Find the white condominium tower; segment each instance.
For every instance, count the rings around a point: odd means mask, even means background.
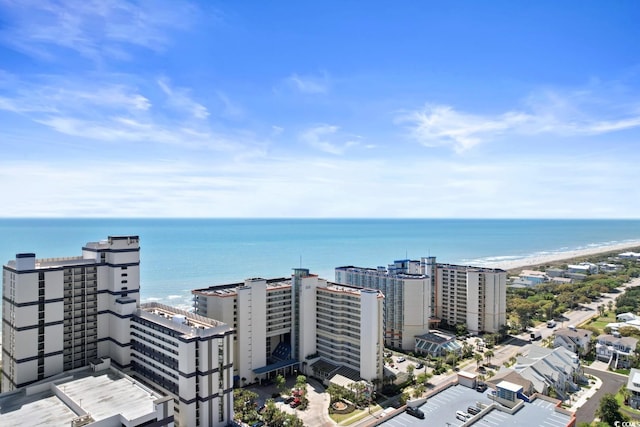
[[[382,291],[385,296],[385,346],[407,350],[413,350],[415,345],[415,336],[423,334],[429,330],[431,326],[443,321],[452,326],[462,323],[471,333],[488,332],[498,332],[501,326],[506,323],[506,274],[505,270],[453,265],[436,263],[435,257],[424,257],[419,260],[398,260],[387,267],[369,268],[349,266],[335,268],[335,279],[337,283],[373,288]]]
[[[52,376],[104,359],[162,394],[174,398],[174,414],[166,425],[197,426],[225,426],[233,419],[232,386],[233,365],[232,328],[224,323],[164,305],[139,303],[139,240],[137,236],[116,236],[100,242],[86,243],[81,256],[60,258],[37,259],[33,253],[21,253],[3,267],[2,383],[4,392],[24,387]]]
[[[236,336],[234,365],[236,369],[236,380],[240,385],[280,373],[299,369],[303,372],[328,379],[337,372],[354,380],[361,379],[369,381],[382,377],[382,333],[383,295],[375,290],[336,285],[309,273],[308,269],[295,269],[291,278],[269,279],[253,278],[240,283],[193,290],[195,313],[216,318],[234,326]]]

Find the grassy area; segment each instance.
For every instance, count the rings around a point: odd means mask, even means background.
[[[355,410],[354,412],[347,414],[328,414],[333,421],[342,426],[347,426],[352,424],[364,418],[370,414],[368,408],[363,410]],[[379,405],[371,406],[371,414],[382,409]]]
[[[584,325],[592,326],[596,328],[602,333],[607,324],[611,323],[616,322],[615,312],[611,311],[607,311],[604,316],[600,316],[591,320],[585,323]],[[596,319],[595,321],[592,320]]]
[[[636,419],[640,418],[640,410],[637,410],[630,407],[624,404],[624,398],[621,392],[618,392],[615,396],[616,400],[618,403],[620,407],[621,411],[632,417]]]

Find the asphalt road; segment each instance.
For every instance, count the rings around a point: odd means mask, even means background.
[[[602,379],[602,386],[587,402],[576,411],[576,425],[582,422],[586,422],[591,423],[595,417],[595,413],[599,406],[600,400],[606,393],[616,394],[623,384],[627,384],[627,377],[622,375],[584,367],[584,372]]]

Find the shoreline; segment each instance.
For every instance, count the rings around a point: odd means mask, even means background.
[[[534,255],[516,259],[482,263],[482,267],[503,269],[507,271],[519,270],[554,263],[565,262],[596,255],[616,254],[633,250],[640,251],[640,240],[626,242],[566,251],[549,254]]]

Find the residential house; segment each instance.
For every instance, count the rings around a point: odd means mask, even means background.
[[[563,347],[580,356],[586,355],[590,351],[591,338],[593,334],[591,331],[583,329],[567,328],[555,330],[553,345],[554,348]]]
[[[634,320],[640,320],[640,316],[634,315],[636,314],[629,312],[625,312],[627,313],[623,313],[616,315],[616,318],[617,322],[626,322]]]
[[[529,281],[533,284],[538,284],[546,282],[549,279],[545,272],[533,270],[523,270],[519,275],[520,278]]]
[[[598,272],[598,265],[591,263],[583,262],[583,263],[568,265],[567,268],[568,273],[594,274]]]
[[[619,258],[624,259],[633,259],[637,260],[640,259],[640,253],[634,252],[629,251],[629,252],[620,253],[618,256]]]
[[[635,409],[640,409],[640,369],[631,368],[628,379],[627,385],[627,389],[630,393],[630,396],[628,400],[628,405]]]
[[[629,368],[631,363],[631,357],[635,355],[636,347],[638,343],[638,339],[630,337],[617,337],[613,335],[603,334],[597,337],[596,352],[596,356],[598,360],[608,362],[613,369],[623,368]]]
[[[563,277],[565,273],[565,270],[561,268],[547,268],[545,271],[546,275],[550,278],[557,277]]]

